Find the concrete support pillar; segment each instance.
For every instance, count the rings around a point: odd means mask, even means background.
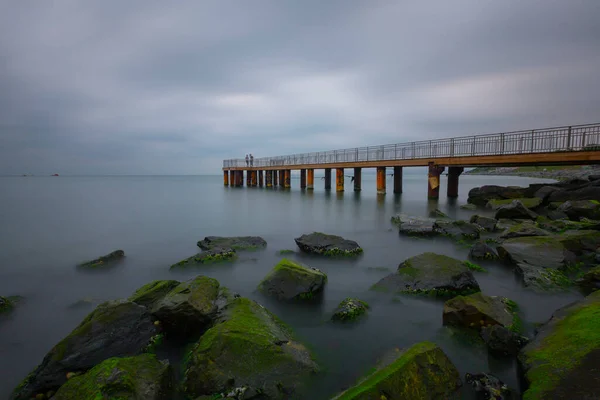
[[[300,172],[300,187],[301,189],[305,189],[306,187],[306,169],[301,169]]]
[[[229,172],[229,178],[230,186],[234,187],[236,186],[235,175],[235,171],[231,170]]]
[[[445,167],[441,167],[436,165],[432,162],[430,162],[428,168],[428,199],[439,199],[440,175],[444,171]]]
[[[342,168],[337,168],[336,171],[336,191],[339,192],[343,192],[344,190],[344,169]]]
[[[356,192],[361,191],[362,179],[362,168],[360,167],[355,167],[354,170],[354,191]]]
[[[271,170],[267,170],[266,173],[266,187],[272,187],[273,185],[273,171]]]
[[[259,187],[263,187],[264,183],[264,172],[263,170],[259,170],[258,173],[258,183]]]
[[[286,188],[290,188],[291,186],[290,177],[291,179],[291,170],[285,170],[284,173],[284,187]]]
[[[279,173],[279,183],[280,187],[285,187],[285,170],[280,170]]]
[[[243,185],[243,171],[241,170],[236,170],[235,173],[235,186],[238,187],[242,187]]]
[[[377,167],[376,173],[377,185],[377,194],[385,194],[386,192],[386,167]]]
[[[325,190],[330,190],[331,188],[331,168],[325,168]]]
[[[251,172],[252,171],[248,170],[246,172],[246,185],[247,187],[251,187],[252,184],[251,179]]]
[[[229,186],[229,171],[224,171],[224,186]]]
[[[250,171],[250,173],[251,178],[250,181],[252,187],[256,187],[257,185],[257,171],[255,170]]]
[[[403,179],[403,167],[399,166],[395,166],[397,167],[394,167],[394,193],[402,193]]]
[[[447,196],[450,198],[457,198],[458,196],[459,178],[460,174],[464,171],[464,167],[456,167],[452,166],[448,168],[448,177]]]
[[[277,187],[278,185],[278,172],[279,171],[275,170],[270,171],[272,172],[273,183],[273,187]]]
[[[307,190],[314,190],[314,169],[308,169],[307,172]]]

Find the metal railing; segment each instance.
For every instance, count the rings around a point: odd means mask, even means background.
[[[600,150],[600,123],[590,124],[488,134],[395,144],[362,147],[347,149],[259,158],[253,160],[253,167],[292,166],[314,164],[330,164],[346,162],[358,162],[438,158],[453,157],[526,154],[571,151],[594,150]],[[223,168],[247,167],[245,159],[231,159],[223,161]]]

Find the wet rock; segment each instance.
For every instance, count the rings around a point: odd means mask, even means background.
[[[559,187],[553,186],[543,186],[535,192],[535,197],[540,199],[542,203],[546,201],[550,195],[550,194],[554,192],[554,191],[561,190]]]
[[[514,303],[507,299],[498,296],[492,297],[479,292],[466,296],[458,296],[446,301],[444,305],[443,316],[443,325],[455,326],[480,330],[481,327],[495,325],[500,325],[510,329],[516,327],[516,311],[513,307]]]
[[[490,208],[493,210],[497,210],[504,206],[512,205],[513,201],[518,201],[523,204],[526,208],[533,209],[541,205],[542,201],[540,198],[535,197],[533,198],[523,198],[513,199],[495,200],[491,200],[486,204],[486,208]]]
[[[568,215],[561,211],[553,210],[551,210],[547,212],[547,217],[552,220],[559,220],[568,219]]]
[[[334,235],[330,235],[318,232],[315,232],[310,234],[306,234],[294,239],[300,250],[307,253],[330,256],[335,256],[339,255],[350,256],[357,255],[363,252],[363,250],[356,241],[345,239],[342,237]]]
[[[133,295],[128,300],[146,307],[150,309],[168,293],[181,283],[175,280],[157,280],[144,285],[135,291]]]
[[[548,236],[552,233],[537,227],[533,221],[525,220],[525,221],[517,225],[512,226],[504,231],[499,237],[502,239],[506,239],[519,237],[542,236]]]
[[[443,351],[436,344],[429,342],[420,342],[402,351],[398,350],[391,354],[388,360],[382,361],[373,372],[362,379],[354,386],[336,396],[331,400],[388,399],[435,399],[439,400],[455,398],[457,390],[462,385],[458,371]]]
[[[490,351],[495,354],[502,355],[516,355],[520,349],[528,343],[528,339],[520,334],[500,325],[492,325],[481,328],[480,334]]]
[[[187,335],[188,333],[200,331],[208,327],[216,315],[218,309],[217,302],[220,292],[220,285],[217,280],[204,276],[199,276],[188,281],[181,283],[171,290],[154,305],[152,309],[152,314],[159,320],[166,330],[177,335]]]
[[[141,353],[158,333],[150,314],[143,306],[124,300],[106,302],[100,305],[81,322],[70,334],[50,350],[41,363],[14,391],[11,400],[28,400],[38,394],[56,390],[67,381],[67,373],[80,373],[85,372],[108,358],[133,356]]]
[[[197,242],[198,247],[204,250],[211,250],[216,248],[225,249],[232,249],[236,251],[249,250],[255,250],[264,248],[267,246],[267,242],[262,238],[258,236],[228,237],[208,236],[202,240]]]
[[[600,175],[589,175],[588,178],[591,181],[595,181],[600,180]]]
[[[581,287],[584,291],[589,292],[595,291],[600,289],[600,264],[586,272],[576,281],[577,285]]]
[[[300,264],[284,258],[272,270],[258,285],[258,290],[263,293],[275,297],[280,300],[307,299],[313,298],[321,293],[327,280],[327,275],[317,269]]]
[[[455,239],[478,239],[480,236],[480,229],[478,225],[474,224],[464,221],[459,220],[457,221],[436,221],[434,225],[434,229],[440,233],[444,235],[449,236]]]
[[[480,291],[479,286],[472,273],[463,262],[447,256],[428,252],[408,259],[399,265],[396,273],[388,275],[371,287],[372,290],[389,291],[398,293],[415,294],[426,294],[438,297],[453,297],[460,294],[468,294]]]
[[[600,186],[595,186],[600,181],[594,181],[589,184],[574,190],[560,190],[552,192],[548,197],[546,201],[553,202],[563,202],[571,200],[600,200]]]
[[[468,196],[468,203],[481,206],[485,206],[490,200],[499,199],[511,199],[528,197],[532,189],[519,187],[507,187],[492,185],[486,185],[482,187],[470,189]]]
[[[470,220],[470,223],[475,224],[480,226],[486,231],[491,232],[495,232],[497,229],[497,220],[493,218],[477,215],[473,215]]]
[[[461,209],[473,211],[477,210],[477,206],[474,204],[464,204],[459,207]]]
[[[509,388],[509,387],[498,378],[490,374],[482,373],[475,374],[467,373],[465,375],[465,382],[473,387],[479,398],[483,399],[498,400],[507,400],[512,399],[517,400],[518,398]]]
[[[97,365],[86,373],[68,380],[54,395],[53,400],[94,399],[114,398],[127,399],[163,400],[171,397],[172,393],[171,382],[171,373],[168,361],[159,361],[154,354],[143,354],[135,357],[117,358],[110,358]]]
[[[13,309],[14,305],[13,303],[9,298],[0,296],[0,314],[2,313],[6,313],[10,312]]]
[[[495,248],[492,247],[483,241],[477,241],[471,248],[469,252],[469,257],[473,259],[482,259],[493,260],[498,259],[498,255]]]
[[[567,201],[559,206],[556,210],[567,215],[570,220],[578,221],[582,218],[586,218],[594,220],[600,219],[600,202],[596,200],[573,200],[571,201]]]
[[[362,300],[350,298],[346,298],[341,302],[335,310],[332,317],[332,321],[352,321],[356,320],[365,314],[369,308],[368,304]]]
[[[172,265],[169,269],[175,269],[182,268],[199,266],[200,265],[226,261],[232,261],[237,258],[237,253],[233,248],[229,248],[214,247],[210,249],[178,262],[178,263]]]
[[[102,256],[94,260],[88,261],[77,265],[77,267],[82,268],[88,268],[92,269],[113,266],[115,262],[119,261],[125,257],[125,254],[123,250],[116,250],[104,256]]]
[[[600,378],[598,374],[600,367],[600,292],[595,292],[580,301],[573,303],[554,312],[550,320],[539,328],[537,334],[533,340],[521,350],[518,357],[525,374],[525,379],[529,385],[528,389],[523,395],[523,399],[595,399],[600,391]]]
[[[506,218],[507,219],[530,219],[534,220],[537,218],[537,214],[525,207],[521,201],[517,200],[513,200],[510,204],[502,206],[496,211],[495,218],[498,219]]]
[[[88,298],[83,298],[76,301],[70,304],[67,308],[72,309],[76,309],[89,308],[100,304],[104,302],[106,300],[99,300],[101,299],[86,297]]]
[[[295,341],[289,328],[274,315],[254,301],[244,298],[237,298],[229,303],[223,310],[222,314],[213,327],[208,330],[191,350],[184,365],[185,374],[183,385],[186,394],[192,396],[211,395],[215,393],[225,393],[241,386],[261,388],[265,399],[286,399],[297,396],[306,386],[307,380],[319,370],[309,351],[301,344]]]
[[[392,218],[392,222],[399,225],[399,232],[401,235],[414,236],[420,237],[423,236],[432,236],[440,234],[435,227],[435,220],[416,217],[410,217],[402,215],[398,215]]]
[[[448,218],[448,215],[447,215],[440,210],[439,209],[435,209],[435,210],[430,211],[429,216],[431,218]]]

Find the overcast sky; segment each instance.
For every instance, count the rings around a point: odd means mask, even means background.
[[[249,152],[257,157],[509,130],[595,122],[600,122],[600,0],[526,1],[402,1],[398,0],[246,1],[57,0],[53,1],[0,0],[0,174],[190,174],[219,173],[224,158],[242,157]]]

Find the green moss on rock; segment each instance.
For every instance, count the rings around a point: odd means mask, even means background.
[[[170,269],[193,267],[210,264],[234,261],[237,257],[237,254],[235,250],[231,248],[211,248],[211,249],[195,255],[186,259],[182,260],[177,263],[172,265]]]
[[[350,298],[346,298],[340,303],[334,312],[332,316],[332,320],[337,321],[354,321],[366,314],[367,310],[369,309],[369,305],[365,302],[361,300],[357,299]]]
[[[321,292],[327,280],[327,275],[321,271],[295,262],[288,259],[284,258],[272,270],[258,285],[258,290],[263,293],[274,296],[281,300],[304,299],[311,299],[317,294]]]
[[[475,263],[468,261],[464,261],[465,266],[470,270],[480,272],[487,272],[487,270],[479,265]]]
[[[176,286],[180,284],[180,282],[173,280],[157,280],[144,285],[135,291],[133,295],[128,300],[144,306],[151,308],[155,303],[161,299]]]
[[[14,305],[12,301],[8,298],[0,296],[0,314],[9,312],[13,309]]]
[[[491,209],[496,210],[503,206],[511,204],[515,200],[519,200],[523,205],[529,209],[532,209],[541,205],[542,199],[536,197],[532,198],[500,199],[493,199],[488,201],[486,207]]]
[[[458,296],[445,302],[443,313],[443,324],[445,325],[462,327],[467,328],[473,328],[478,330],[482,327],[494,325],[500,325],[510,329],[515,322],[516,311],[512,311],[511,307],[507,305],[502,297],[493,297],[485,295],[481,293],[476,293],[466,296]]]

